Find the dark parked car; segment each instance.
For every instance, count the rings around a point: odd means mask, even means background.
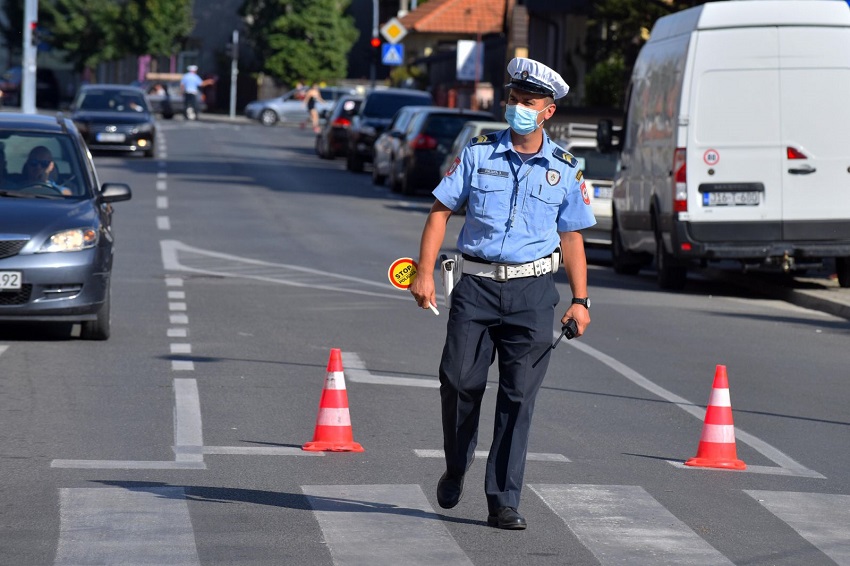
[[[58,116],[0,113],[0,324],[28,321],[51,322],[80,322],[82,339],[106,340],[110,334],[110,286],[113,257],[112,203],[131,199],[130,186],[118,183],[99,184],[96,171],[82,138],[71,120]],[[41,159],[33,159],[30,153],[39,155]]]
[[[456,137],[467,121],[478,120],[492,120],[493,116],[488,112],[474,111],[436,107],[421,108],[413,115],[409,125],[400,140],[398,151],[390,165],[388,175],[391,180],[391,188],[410,195],[419,190],[432,190],[439,182],[443,174],[442,165]]]
[[[390,124],[377,138],[373,146],[373,156],[372,179],[374,184],[382,185],[390,174],[392,169],[392,165],[399,151],[407,130],[413,117],[417,111],[423,108],[427,108],[431,106],[405,106],[400,109],[393,118]],[[397,183],[395,176],[390,179],[391,186],[395,187]]]
[[[60,91],[59,82],[52,70],[45,68],[37,67],[36,72],[36,107],[53,109],[58,108],[60,101]],[[22,67],[10,67],[0,78],[0,104],[8,106],[21,106]]]
[[[370,92],[366,97],[359,111],[353,118],[351,127],[349,131],[349,141],[346,166],[348,170],[358,172],[362,171],[364,162],[371,162],[373,158],[373,145],[379,135],[388,127],[397,111],[404,106],[419,105],[433,105],[432,97],[428,92],[406,89],[389,88]]]
[[[146,92],[152,111],[166,119],[171,119],[176,115],[183,115],[185,106],[184,96],[181,91],[180,80],[182,76],[178,73],[148,73],[146,80],[136,84]],[[201,112],[206,111],[207,107],[203,93],[197,101]]]
[[[324,123],[316,139],[316,151],[319,156],[326,159],[332,159],[336,157],[346,155],[348,140],[348,133],[351,123],[352,116],[357,113],[363,100],[363,96],[347,95],[338,100],[331,111],[326,113]]]
[[[94,84],[81,87],[71,107],[72,118],[91,151],[141,152],[146,157],[153,157],[156,139],[156,120],[143,90],[139,87],[124,85]]]

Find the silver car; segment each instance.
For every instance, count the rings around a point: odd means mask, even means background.
[[[85,339],[104,340],[109,338],[111,329],[110,283],[113,258],[112,203],[131,199],[131,187],[120,183],[99,184],[95,168],[84,142],[71,120],[62,117],[1,113],[0,118],[0,325],[28,321],[81,323],[81,337]]]
[[[273,126],[278,123],[305,124],[309,122],[310,118],[304,99],[308,88],[293,89],[279,97],[254,101],[246,105],[245,110],[246,117],[258,121],[265,126]],[[335,101],[344,95],[350,95],[357,94],[357,90],[353,88],[337,87],[324,87],[319,89],[322,99],[326,102],[320,102],[315,106],[320,115],[332,109]]]

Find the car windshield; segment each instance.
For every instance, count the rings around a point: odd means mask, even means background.
[[[616,174],[617,162],[617,155],[614,153],[602,153],[593,147],[574,147],[570,149],[570,153],[577,158],[584,161],[583,173],[585,177],[589,179],[612,180]]]
[[[79,97],[76,103],[76,107],[81,110],[103,111],[133,113],[136,112],[142,112],[147,110],[147,104],[143,96],[136,91],[123,90],[90,89],[82,92]]]
[[[377,93],[366,98],[363,114],[369,117],[391,119],[401,107],[412,105],[429,105],[431,102],[429,95],[417,94],[389,94]]]
[[[12,132],[0,130],[0,192],[4,197],[17,196],[28,196],[62,198],[77,198],[87,196],[87,185],[84,181],[86,175],[81,168],[79,156],[75,151],[72,139],[66,134],[39,134],[27,132]]]

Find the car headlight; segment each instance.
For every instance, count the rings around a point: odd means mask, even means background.
[[[94,228],[80,228],[59,232],[51,236],[44,244],[39,251],[39,253],[56,252],[69,252],[78,251],[94,247],[97,243],[99,238],[98,233]]]

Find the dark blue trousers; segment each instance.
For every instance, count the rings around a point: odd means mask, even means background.
[[[496,402],[493,438],[486,467],[485,492],[490,512],[499,507],[518,507],[523,480],[530,427],[535,399],[548,367],[549,355],[546,351],[552,343],[555,309],[560,299],[551,273],[543,276],[513,279],[503,282],[471,275],[463,276],[452,293],[452,304],[447,325],[447,336],[439,371],[445,458],[448,471],[453,474],[464,474],[476,448],[480,410],[490,365],[498,356],[499,384]]]

